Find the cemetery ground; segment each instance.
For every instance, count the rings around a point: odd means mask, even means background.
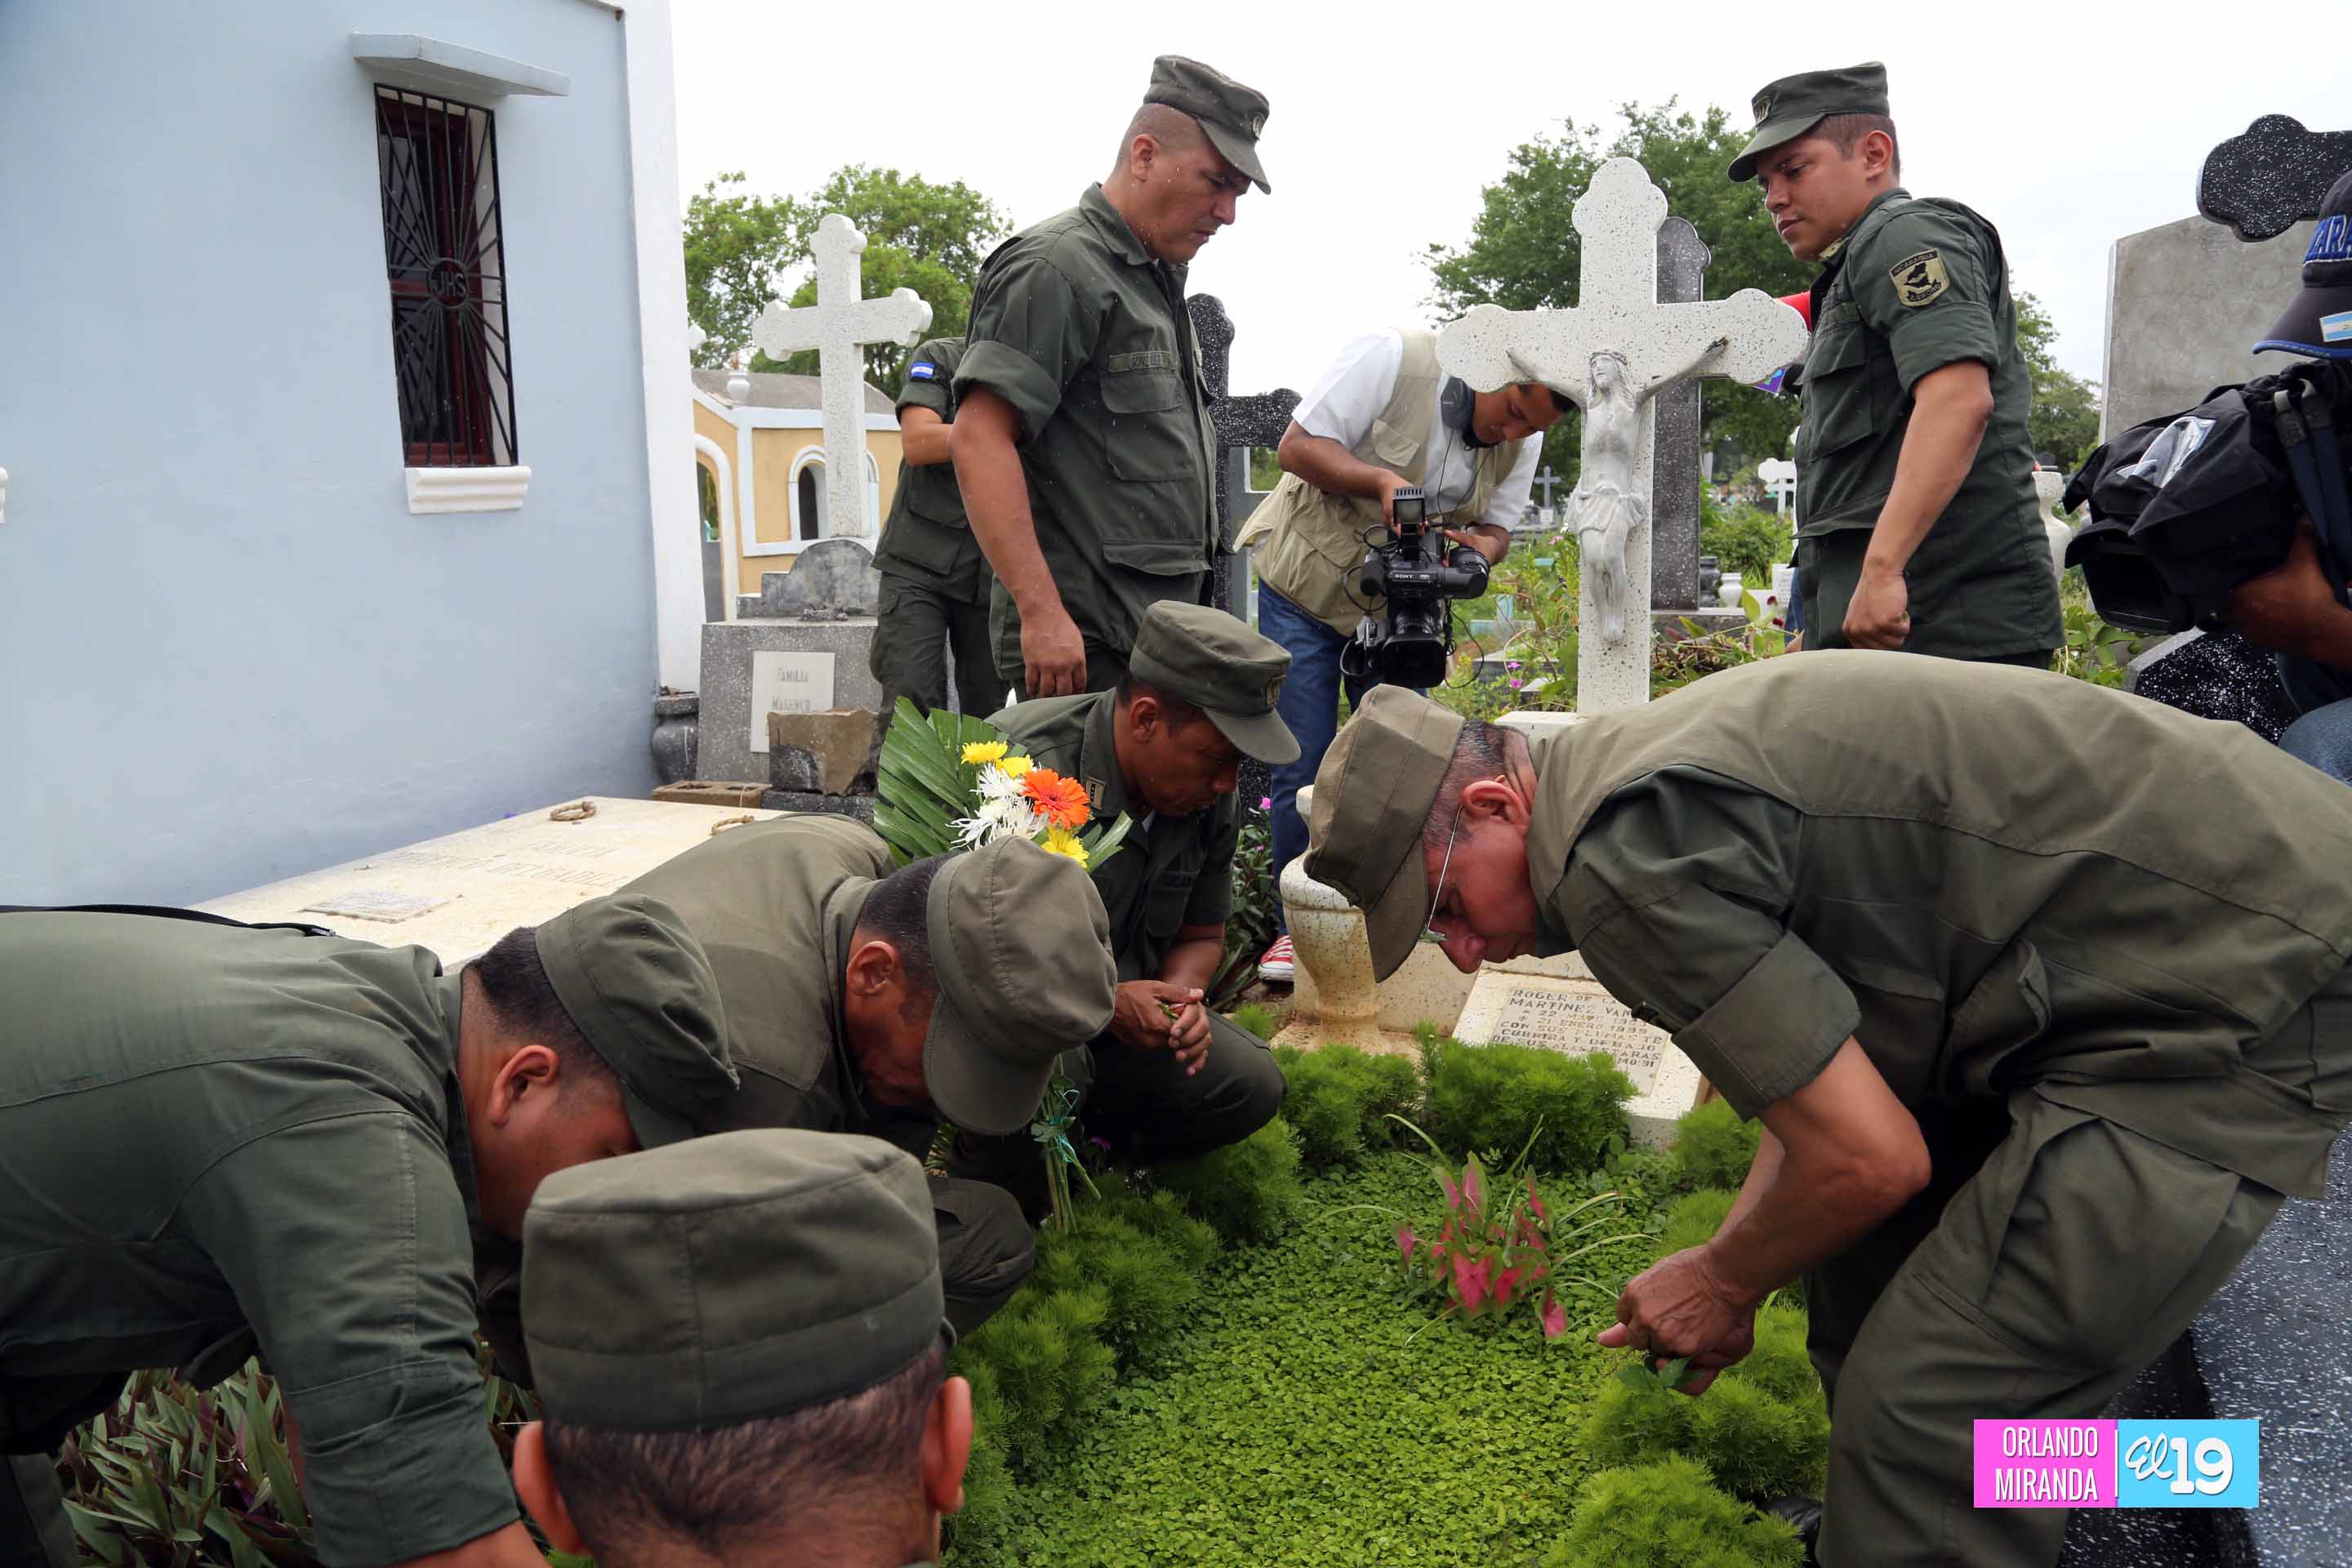
[[[1292,1086],[1283,1117],[1241,1145],[1192,1163],[1132,1175],[1103,1167],[1077,1187],[1067,1226],[1047,1223],[1034,1275],[995,1318],[956,1347],[951,1366],[973,1384],[978,1428],[963,1511],[950,1522],[946,1568],[1004,1568],[1046,1561],[1104,1565],[1530,1563],[1545,1568],[1795,1567],[1795,1537],[1752,1505],[1820,1489],[1829,1429],[1821,1391],[1804,1355],[1802,1310],[1777,1301],[1762,1313],[1756,1355],[1694,1401],[1593,1343],[1623,1280],[1668,1251],[1706,1240],[1727,1211],[1756,1139],[1719,1101],[1690,1113],[1670,1154],[1628,1146],[1622,1104],[1632,1086],[1607,1059],[1509,1046],[1467,1048],[1423,1030],[1420,1059],[1328,1048],[1285,1057]],[[86,1562],[300,1565],[314,1561],[272,1385],[250,1367],[207,1394],[143,1373],[114,1412],[79,1431],[60,1459]],[[503,1444],[535,1412],[529,1395],[491,1377],[485,1413]]]

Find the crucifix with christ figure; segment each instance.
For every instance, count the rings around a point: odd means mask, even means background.
[[[1578,710],[1593,713],[1648,700],[1651,472],[1657,392],[1688,376],[1718,375],[1753,383],[1801,356],[1808,335],[1797,311],[1752,288],[1723,300],[1660,304],[1657,293],[1657,237],[1668,203],[1635,159],[1614,157],[1602,164],[1572,214],[1582,246],[1578,304],[1573,309],[1514,311],[1482,304],[1443,331],[1437,346],[1441,367],[1482,392],[1534,380],[1574,399],[1583,413],[1580,471],[1570,508],[1577,524],[1581,555]]]
[[[881,342],[912,347],[931,325],[933,308],[909,289],[898,288],[887,297],[863,298],[860,259],[867,239],[845,215],[825,214],[814,241],[817,304],[798,309],[770,301],[752,329],[751,341],[772,359],[812,349],[818,352],[825,459],[828,536],[864,538],[867,535],[865,509],[866,478],[864,345]]]

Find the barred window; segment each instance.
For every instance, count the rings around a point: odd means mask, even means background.
[[[376,89],[379,170],[404,462],[410,468],[509,466],[518,461],[493,117],[488,110],[381,85]]]

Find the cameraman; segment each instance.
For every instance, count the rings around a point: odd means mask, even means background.
[[[2321,563],[2314,523],[2307,514],[2301,519],[2286,561],[2278,570],[2240,584],[2230,595],[2230,619],[2248,639],[2277,654],[2282,686],[2301,714],[2280,739],[2282,749],[2339,779],[2352,784],[2352,611],[2339,601]],[[2255,350],[2352,363],[2352,173],[2347,173],[2329,190],[2303,267],[2303,289]]]
[[[1310,783],[1337,730],[1342,680],[1352,709],[1378,680],[1342,677],[1341,655],[1363,616],[1380,616],[1385,601],[1360,597],[1353,582],[1368,548],[1393,521],[1392,498],[1404,486],[1427,491],[1429,519],[1451,540],[1498,563],[1509,548],[1511,524],[1528,505],[1541,443],[1536,438],[1570,406],[1566,397],[1536,382],[1481,394],[1439,370],[1434,330],[1376,330],[1350,341],[1302,401],[1276,450],[1284,476],[1236,542],[1257,544],[1258,629],[1293,657],[1276,710],[1301,746],[1297,761],[1273,770],[1272,849],[1276,874],[1307,849],[1307,831],[1296,807],[1297,791]],[[1261,978],[1287,984],[1295,974],[1288,936],[1284,934],[1260,962]]]

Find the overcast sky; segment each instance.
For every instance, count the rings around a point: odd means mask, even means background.
[[[1369,326],[1429,319],[1424,246],[1468,239],[1483,186],[1503,174],[1510,149],[1570,120],[1614,125],[1619,102],[1724,103],[1742,123],[1754,89],[1791,71],[1874,58],[1886,62],[1910,191],[1962,199],[2000,228],[2017,284],[2036,293],[2057,321],[2061,363],[2094,381],[2101,377],[2109,245],[2117,237],[2192,215],[2194,176],[2206,151],[2265,112],[2290,113],[2315,130],[2352,126],[2352,54],[2330,27],[2299,45],[2287,37],[2291,9],[2051,1],[2032,5],[1856,4],[1806,39],[1789,22],[1838,10],[1696,3],[1375,5],[1196,3],[1182,6],[774,4],[772,0],[676,0],[675,22],[682,173],[689,192],[719,172],[741,169],[760,194],[805,194],[843,163],[861,163],[970,184],[1024,226],[1065,208],[1106,171],[1158,53],[1190,54],[1266,93],[1272,108],[1260,150],[1276,194],[1252,193],[1192,267],[1192,288],[1223,297],[1237,324],[1233,389],[1305,388],[1345,339]],[[1745,282],[1716,272],[1708,294],[1728,294]]]

